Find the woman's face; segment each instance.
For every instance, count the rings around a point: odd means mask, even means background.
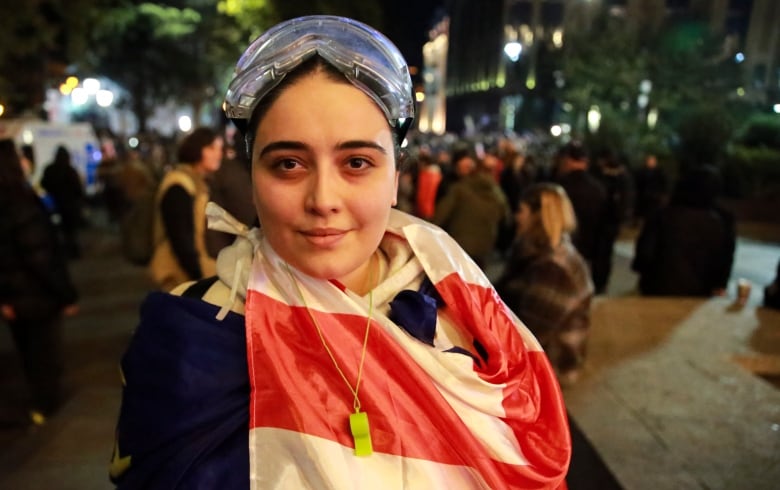
[[[531,228],[532,218],[532,212],[529,206],[525,202],[521,202],[517,212],[516,212],[515,216],[517,227],[517,233],[520,234],[526,233]]]
[[[313,277],[337,280],[353,291],[365,290],[369,261],[384,235],[391,208],[396,202],[398,182],[391,129],[383,113],[369,97],[349,83],[335,81],[320,73],[302,78],[284,90],[270,107],[258,126],[252,156],[252,174],[255,204],[264,234],[275,251],[292,266]]]

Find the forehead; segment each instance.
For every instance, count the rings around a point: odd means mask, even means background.
[[[297,80],[293,83],[284,87],[267,109],[257,125],[256,136],[258,140],[271,138],[300,139],[309,136],[345,138],[349,139],[356,137],[387,140],[392,144],[391,128],[382,111],[376,103],[362,91],[344,79],[336,79],[324,73],[313,73]]]

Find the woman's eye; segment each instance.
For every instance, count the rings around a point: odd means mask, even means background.
[[[360,157],[353,157],[348,160],[348,165],[350,169],[358,170],[369,167],[371,165],[370,161],[364,158]]]
[[[281,159],[275,163],[275,167],[281,171],[285,171],[294,170],[300,166],[299,162],[293,159]]]

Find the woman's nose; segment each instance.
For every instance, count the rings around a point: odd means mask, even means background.
[[[341,204],[341,180],[338,174],[335,170],[324,168],[318,168],[311,176],[307,199],[307,208],[312,212],[319,214],[326,214],[338,211]]]

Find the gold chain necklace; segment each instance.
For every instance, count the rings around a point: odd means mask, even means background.
[[[339,374],[353,395],[353,408],[355,412],[349,415],[350,430],[355,444],[355,456],[369,456],[373,452],[367,413],[360,411],[361,405],[358,394],[361,380],[373,310],[373,289],[369,289],[369,309],[355,387],[353,388],[335,358],[325,339],[321,329],[315,317],[307,305],[304,295],[288,264],[285,262],[285,267],[308,314],[314,326],[325,349]],[[369,284],[373,284],[373,272],[369,264]]]

